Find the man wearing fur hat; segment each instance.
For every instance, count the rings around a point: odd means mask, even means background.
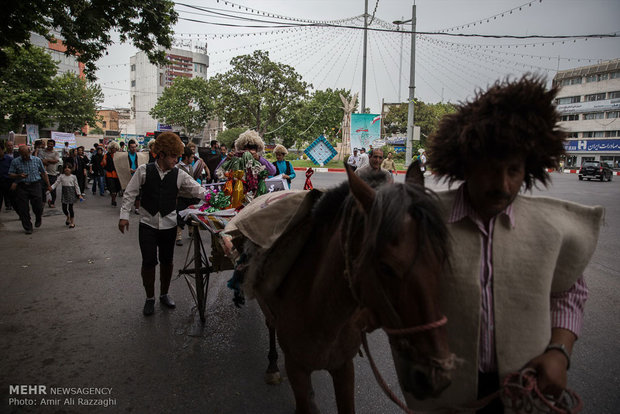
[[[141,194],[140,219],[138,233],[140,249],[142,256],[141,274],[146,294],[146,299],[143,312],[145,316],[154,314],[155,294],[155,273],[158,260],[160,265],[160,303],[169,308],[175,308],[175,303],[168,293],[173,270],[173,259],[177,221],[176,203],[179,190],[192,197],[204,198],[206,191],[190,175],[176,167],[178,158],[184,151],[184,146],[179,136],[171,132],[164,132],[156,139],[152,149],[156,156],[156,162],[140,165],[127,185],[123,199],[118,227],[123,234],[129,227],[129,217],[136,195]]]
[[[276,157],[276,161],[272,164],[276,167],[276,174],[282,174],[282,178],[287,180],[289,190],[291,185],[291,180],[295,178],[296,176],[295,172],[290,162],[284,159],[285,156],[288,152],[286,148],[283,145],[279,144],[274,148],[274,153]]]
[[[253,130],[247,130],[240,135],[234,144],[234,151],[230,151],[225,158],[221,161],[216,170],[216,174],[220,180],[225,180],[225,172],[232,170],[242,170],[245,172],[248,168],[252,168],[256,173],[261,170],[266,169],[270,177],[276,174],[276,170],[274,166],[262,156],[264,153],[264,142],[258,133]]]
[[[596,246],[603,209],[550,198],[523,195],[521,190],[530,190],[537,180],[545,186],[549,179],[547,169],[556,166],[564,152],[565,133],[558,128],[559,116],[554,106],[557,87],[547,90],[543,78],[527,75],[519,80],[498,82],[469,102],[461,104],[455,113],[445,116],[436,131],[429,139],[429,165],[435,174],[450,183],[461,182],[458,189],[438,193],[452,239],[450,266],[445,266],[441,281],[441,308],[448,319],[447,330],[450,348],[463,360],[453,374],[452,383],[436,401],[418,401],[412,394],[404,393],[410,408],[425,411],[462,407],[495,392],[504,378],[525,368],[535,369],[537,385],[543,394],[557,397],[566,386],[572,348],[580,333],[584,306],[588,293],[583,274]],[[493,413],[512,412],[496,399],[480,412]]]

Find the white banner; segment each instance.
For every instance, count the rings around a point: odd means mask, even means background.
[[[61,149],[65,148],[65,142],[69,142],[69,148],[75,148],[77,147],[75,135],[73,133],[69,133],[53,131],[51,133],[51,137],[55,142],[55,149]]]
[[[620,99],[607,99],[609,100],[604,100],[585,102],[567,104],[557,105],[557,110],[561,115],[568,114],[587,113],[608,111],[620,109]]]

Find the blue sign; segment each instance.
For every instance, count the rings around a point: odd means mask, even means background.
[[[333,147],[322,134],[307,148],[303,151],[310,159],[314,163],[322,166],[326,164],[333,158],[337,155],[337,151]]]
[[[158,123],[158,131],[172,131],[172,126],[167,124],[162,124]]]
[[[578,152],[585,151],[589,152],[604,151],[620,151],[620,139],[592,139],[590,140],[568,140],[564,145],[566,151],[571,152]]]

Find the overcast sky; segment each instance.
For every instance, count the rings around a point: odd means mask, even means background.
[[[456,102],[471,97],[475,90],[508,75],[519,75],[527,71],[543,73],[551,80],[556,71],[596,63],[600,60],[620,58],[620,37],[604,39],[519,39],[418,35],[416,42],[415,97],[426,102]],[[176,37],[182,48],[207,44],[210,61],[209,76],[230,69],[229,60],[236,55],[249,54],[258,49],[268,50],[272,60],[293,66],[314,89],[343,88],[361,93],[362,81],[363,30],[314,27],[290,29],[265,27],[251,28],[246,26],[273,26],[268,23],[237,20],[189,8],[177,3],[180,18],[175,27]],[[452,29],[446,33],[500,35],[576,35],[620,33],[620,0],[448,0],[417,0],[416,7],[418,33]],[[373,113],[379,111],[382,99],[391,102],[406,101],[408,94],[411,39],[410,34],[368,31],[366,105]],[[333,21],[363,15],[365,0],[236,0],[225,5],[223,0],[185,0],[184,4],[208,7],[213,12],[271,21],[275,24],[285,24],[285,20],[264,16],[262,12],[305,20]],[[129,57],[137,52],[132,46],[115,44],[99,62],[98,78],[106,97],[104,107],[129,107]],[[368,0],[369,14],[376,8],[374,27],[387,28],[384,22],[411,18],[412,0]],[[185,19],[214,23],[240,25],[247,27],[230,27],[189,21]],[[364,26],[360,19],[341,24]],[[404,29],[412,30],[408,23]]]

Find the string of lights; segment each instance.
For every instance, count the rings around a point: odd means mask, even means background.
[[[461,25],[443,29],[438,30],[437,32],[449,32],[457,30],[461,30],[465,29],[486,23],[497,20],[499,18],[503,18],[511,15],[515,12],[520,12],[526,7],[530,7],[536,3],[542,3],[542,0],[533,0],[529,2],[502,12],[498,13],[494,15]]]

